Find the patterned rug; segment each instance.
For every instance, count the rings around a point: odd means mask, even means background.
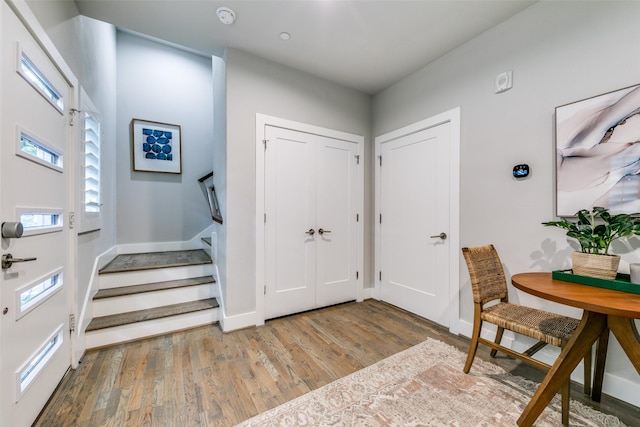
[[[469,374],[463,374],[462,369],[466,356],[455,348],[436,340],[429,339],[422,343],[248,420],[238,425],[243,427],[258,426],[418,426],[487,427],[516,426],[516,421],[537,388],[538,384],[505,372],[502,368],[476,358]],[[570,425],[600,427],[625,426],[617,417],[604,414],[572,400],[570,408]],[[538,419],[535,426],[561,426],[560,399],[558,395]]]

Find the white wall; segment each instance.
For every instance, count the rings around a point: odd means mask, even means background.
[[[494,243],[509,274],[527,271],[548,271],[569,266],[569,255],[573,250],[560,230],[545,228],[540,223],[554,218],[554,108],[558,106],[613,90],[640,83],[640,56],[637,49],[640,36],[640,2],[539,2],[516,16],[457,49],[374,97],[373,106],[374,135],[379,135],[458,106],[461,106],[461,159],[460,234],[462,247]],[[604,392],[640,405],[640,378],[617,345],[612,343],[607,362],[607,374],[616,375],[619,381],[605,381]],[[467,269],[460,257],[460,302],[461,330],[469,332],[473,317],[472,299]],[[511,300],[579,316],[581,311],[545,302],[511,288]],[[513,89],[501,94],[494,94],[495,75],[513,69]],[[512,166],[527,162],[533,170],[530,179],[517,181],[511,177]],[[627,261],[640,261],[640,251],[622,254]],[[632,384],[625,389],[626,379]]]
[[[370,96],[354,91],[234,49],[228,49],[226,53],[227,91],[227,113],[226,184],[224,201],[226,236],[225,247],[220,247],[219,251],[226,254],[221,270],[225,286],[222,290],[228,315],[233,316],[255,311],[255,220],[256,216],[255,195],[255,137],[256,113],[263,114],[365,136],[365,157],[368,161],[365,195],[365,204],[372,206],[371,168],[372,162],[370,108]],[[372,269],[372,258],[369,252],[364,259],[367,272]],[[365,216],[367,230],[373,230],[369,216]],[[369,235],[365,245],[370,248],[372,241],[372,233],[364,233]],[[370,276],[365,278],[365,283],[370,283]]]
[[[116,172],[118,201],[117,220],[117,244],[187,241],[212,224],[208,205],[197,180],[212,171],[213,157],[213,132],[212,65],[211,58],[197,55],[127,33],[117,32],[117,165]],[[132,118],[181,125],[182,174],[133,172],[130,135],[130,126]]]

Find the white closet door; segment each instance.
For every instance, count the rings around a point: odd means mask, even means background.
[[[316,254],[316,167],[317,137],[299,132],[273,127],[266,127],[266,137],[268,144],[265,154],[265,208],[266,212],[265,235],[265,318],[271,318],[315,308]]]
[[[317,163],[318,177],[317,220],[318,231],[317,242],[317,276],[316,306],[321,307],[356,299],[357,293],[356,269],[357,213],[357,146],[352,143],[327,138],[323,138]]]
[[[289,129],[266,126],[265,179],[265,318],[271,318],[356,299],[357,295],[356,265],[357,255],[357,144]]]

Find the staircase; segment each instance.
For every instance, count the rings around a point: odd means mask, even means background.
[[[217,284],[213,272],[213,264],[210,256],[204,249],[119,255],[99,272],[99,290],[93,298],[93,318],[85,330],[86,348],[90,349],[218,322]]]

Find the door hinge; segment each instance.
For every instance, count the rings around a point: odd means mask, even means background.
[[[355,156],[358,166],[360,163],[360,155],[355,155],[354,158]]]
[[[69,110],[69,125],[74,127],[76,114],[80,112],[82,110],[80,110],[73,108]]]
[[[380,212],[379,217],[379,222],[381,225],[382,221],[382,215]]]
[[[264,289],[264,295],[266,295],[267,291],[267,287],[265,284]]]
[[[267,220],[267,216],[265,212],[264,214],[264,222],[265,224]]]
[[[356,214],[356,222],[359,222],[359,214],[360,213]]]
[[[360,279],[359,278],[359,273],[360,272],[356,271],[356,280]]]
[[[74,332],[76,329],[76,321],[75,316],[74,314],[70,314],[69,317],[69,328],[70,332]]]
[[[379,271],[379,281],[382,281],[382,273],[383,272]]]
[[[69,228],[72,229],[74,228],[75,224],[75,213],[73,212],[69,212],[69,216],[68,214],[69,220]]]
[[[378,156],[379,160],[379,165],[382,166],[382,156],[380,155]]]
[[[263,139],[262,141],[264,145],[264,148],[266,151],[267,145],[268,140],[267,139]]]

